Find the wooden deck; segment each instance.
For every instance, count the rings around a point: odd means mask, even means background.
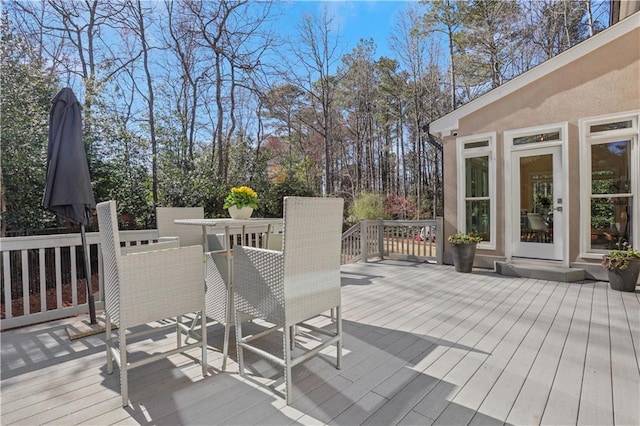
[[[343,266],[344,342],[343,369],[335,370],[331,351],[294,368],[294,402],[288,408],[272,388],[282,391],[281,372],[267,363],[250,358],[246,362],[269,379],[252,376],[240,379],[234,361],[226,373],[219,372],[221,361],[218,350],[209,350],[210,375],[204,379],[194,359],[180,355],[138,368],[130,373],[130,407],[120,407],[119,375],[107,375],[102,334],[69,342],[64,320],[1,333],[1,424],[158,424],[285,425],[289,424],[382,425],[473,424],[640,425],[640,293],[623,293],[610,290],[606,282],[565,283],[499,276],[481,269],[465,275],[454,272],[453,267],[394,261]],[[137,345],[138,351],[153,351],[158,345],[173,344],[175,339],[152,335]],[[209,327],[209,343],[221,348],[221,327]],[[301,334],[301,343],[314,337]]]

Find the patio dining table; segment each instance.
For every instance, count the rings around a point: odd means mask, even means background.
[[[247,227],[262,226],[267,226],[267,230],[263,244],[264,248],[268,246],[268,239],[274,228],[274,225],[282,225],[284,219],[280,218],[256,218],[242,219],[220,218],[214,219],[179,219],[174,221],[174,224],[192,226],[197,226],[202,228],[203,234],[204,248],[205,252],[210,252],[207,234],[209,228],[215,228],[219,229],[224,228],[225,238],[225,248],[230,254],[231,248],[229,243],[230,237],[230,228],[241,227],[243,236]]]
[[[234,303],[232,259],[233,252],[231,244],[231,229],[240,227],[243,243],[248,228],[267,226],[262,241],[261,247],[269,247],[269,237],[275,226],[283,224],[283,218],[255,218],[243,219],[220,218],[216,219],[178,219],[173,222],[178,225],[202,227],[204,247],[206,258],[205,278],[206,286],[205,299],[207,317],[217,321],[225,326],[222,370],[225,371],[228,350],[229,332],[230,325],[234,323],[233,319]],[[223,249],[211,251],[208,236],[208,229],[224,229],[224,242]]]

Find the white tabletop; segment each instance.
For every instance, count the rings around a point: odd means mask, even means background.
[[[175,224],[186,225],[211,227],[220,226],[245,226],[258,225],[281,224],[284,220],[281,218],[255,218],[243,219],[221,218],[215,218],[213,219],[178,219],[174,221]]]

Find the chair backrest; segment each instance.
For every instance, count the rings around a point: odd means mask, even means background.
[[[536,231],[546,231],[547,227],[542,217],[539,213],[528,213],[527,218],[529,222],[530,229]]]
[[[101,248],[103,259],[105,283],[105,309],[114,323],[120,324],[119,311],[119,305],[120,265],[119,265],[121,253],[120,243],[115,201],[100,202],[96,207],[101,241]]]
[[[156,210],[156,217],[158,233],[160,237],[166,237],[175,236],[179,237],[180,246],[182,247],[203,244],[203,233],[201,228],[196,226],[177,225],[173,222],[178,219],[204,219],[204,207],[158,207]]]
[[[340,305],[340,261],[344,200],[339,198],[297,197],[284,197],[284,231],[283,246],[284,268],[284,286],[287,322],[302,321],[336,306]]]

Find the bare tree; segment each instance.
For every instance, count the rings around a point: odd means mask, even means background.
[[[247,0],[222,0],[217,2],[185,2],[198,33],[201,45],[207,48],[211,55],[211,60],[213,64],[211,80],[215,98],[215,140],[217,155],[217,170],[223,181],[227,180],[229,165],[229,146],[237,127],[236,110],[236,96],[239,88],[250,91],[257,91],[257,85],[252,81],[252,77],[261,67],[261,57],[270,44],[270,36],[259,32],[268,15],[270,4],[266,2],[255,6]]]
[[[141,0],[125,0],[122,24],[123,38],[128,46],[130,40],[135,40],[135,46],[130,47],[130,56],[142,57],[142,68],[144,75],[144,85],[139,87],[133,68],[129,74],[132,88],[138,96],[141,96],[146,106],[146,122],[148,129],[151,148],[152,207],[154,211],[158,203],[158,146],[156,133],[154,76],[152,72],[151,53],[154,48],[149,42],[148,35],[148,23],[153,20],[153,9],[144,6]],[[128,37],[132,33],[135,37]]]
[[[331,70],[338,60],[338,47],[339,33],[334,26],[334,18],[329,15],[328,8],[324,4],[321,16],[303,15],[299,29],[299,40],[291,46],[291,51],[295,57],[295,64],[302,68],[303,75],[297,78],[296,82],[307,94],[316,113],[316,119],[305,123],[313,128],[322,137],[324,154],[323,183],[322,190],[323,194],[332,193],[334,189],[332,167],[333,126],[334,108],[334,96],[336,80],[331,74]],[[295,72],[300,70],[292,70],[294,75],[299,75]]]
[[[429,96],[423,82],[427,72],[428,61],[427,54],[427,34],[415,30],[420,27],[422,18],[415,8],[410,8],[399,15],[393,32],[391,36],[391,43],[401,62],[407,70],[408,78],[406,97],[407,107],[406,112],[412,144],[411,155],[412,160],[411,169],[412,181],[419,208],[423,197],[422,188],[427,187],[426,174],[425,143],[421,129],[427,118],[425,105]]]
[[[423,0],[423,2],[428,4],[430,7],[424,18],[424,23],[425,31],[438,31],[443,33],[447,37],[449,62],[450,95],[451,109],[458,108],[458,100],[456,94],[456,54],[454,38],[461,25],[461,18],[458,12],[458,0]]]
[[[95,148],[92,144],[91,132],[93,107],[99,93],[119,73],[140,56],[125,58],[114,50],[113,37],[117,40],[117,32],[113,29],[123,10],[122,2],[113,2],[107,3],[96,0],[49,0],[45,3],[29,2],[19,2],[15,4],[17,12],[23,15],[22,22],[31,21],[33,28],[41,29],[37,32],[43,54],[60,54],[60,56],[46,58],[69,75],[79,77],[85,90],[83,106],[85,131],[85,141],[88,145],[88,155],[91,162]]]

